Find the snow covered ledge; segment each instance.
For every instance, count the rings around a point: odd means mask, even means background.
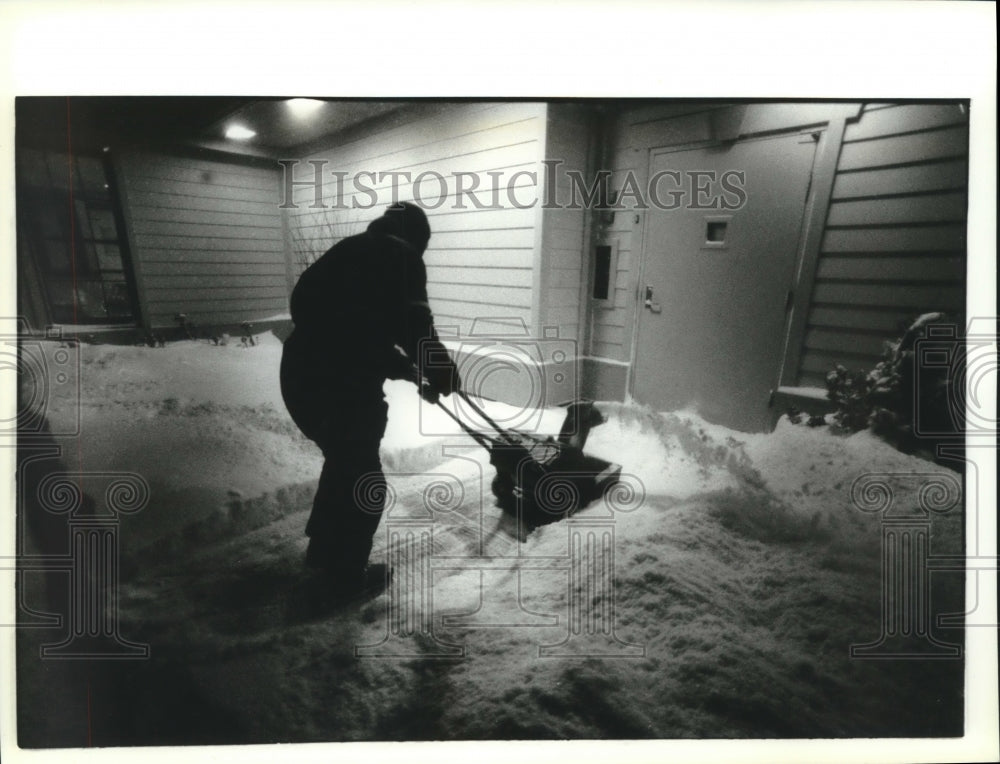
[[[154,325],[150,330],[134,322],[91,324],[49,324],[42,328],[31,327],[25,323],[18,324],[18,333],[26,337],[62,340],[71,340],[96,344],[115,344],[122,345],[145,344],[155,337],[171,342],[187,339],[179,325]],[[293,326],[290,315],[286,313],[259,318],[250,317],[244,322],[192,324],[192,332],[198,340],[224,336],[239,337],[244,334],[261,335],[270,332],[283,342],[291,333]]]
[[[827,396],[827,390],[823,388],[809,387],[779,386],[774,395],[771,407],[774,421],[787,412],[792,407],[811,415],[824,415],[833,411],[834,406]]]

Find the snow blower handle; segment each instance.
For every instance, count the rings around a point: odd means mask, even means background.
[[[480,445],[490,451],[493,442],[487,436],[472,429],[441,402],[439,395],[430,395],[430,384],[420,373],[416,364],[411,364],[407,373],[403,378],[414,383],[418,389],[418,393],[422,399],[430,403],[436,404],[451,418],[471,437]]]
[[[485,435],[474,430],[464,422],[439,400],[437,404],[444,412],[460,426],[462,430],[475,440],[480,445],[490,451],[493,444],[492,440]]]
[[[507,434],[482,408],[472,401],[468,395],[463,390],[457,390],[456,392],[482,419],[489,423],[492,428],[502,437],[505,437]]]

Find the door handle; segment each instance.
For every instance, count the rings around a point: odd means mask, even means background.
[[[661,305],[653,301],[654,290],[652,285],[646,285],[645,290],[644,307],[650,310],[650,312],[658,314],[661,312]]]

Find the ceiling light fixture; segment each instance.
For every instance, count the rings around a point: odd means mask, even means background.
[[[292,98],[285,102],[292,115],[297,118],[305,118],[312,115],[324,106],[324,101],[316,99],[306,98]]]
[[[233,124],[228,126],[225,132],[225,138],[233,140],[248,140],[256,136],[256,132],[240,124]]]

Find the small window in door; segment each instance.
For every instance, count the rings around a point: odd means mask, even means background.
[[[707,224],[706,239],[706,243],[724,243],[726,236],[727,222],[723,221],[709,221]]]
[[[724,216],[707,216],[704,220],[704,227],[702,249],[724,249],[728,248],[728,244],[732,215]]]

